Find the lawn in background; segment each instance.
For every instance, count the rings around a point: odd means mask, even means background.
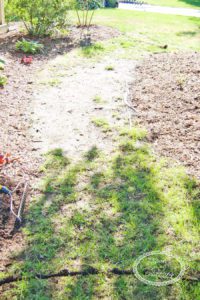
[[[161,6],[178,7],[188,8],[199,9],[200,7],[200,1],[198,0],[146,0],[145,3]]]
[[[189,50],[200,50],[200,18],[189,17],[181,16],[167,15],[152,13],[130,11],[114,9],[103,9],[96,12],[95,21],[96,24],[114,27],[121,31],[125,35],[121,37],[123,38],[125,43],[127,39],[133,44],[125,44],[124,47],[133,48],[134,52],[138,50],[141,54],[143,52],[141,51],[160,52],[161,46],[168,45],[168,51],[180,50],[184,51]]]

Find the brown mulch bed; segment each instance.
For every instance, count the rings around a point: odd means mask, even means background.
[[[140,124],[145,125],[149,133],[149,140],[153,143],[155,151],[173,159],[185,166],[189,174],[193,175],[200,179],[200,53],[175,53],[171,54],[165,53],[153,55],[145,60],[136,68],[136,77],[132,89],[132,99],[133,107],[138,111],[138,120]]]

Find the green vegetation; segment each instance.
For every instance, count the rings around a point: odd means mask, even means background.
[[[20,299],[81,299],[156,299],[197,299],[200,289],[198,283],[195,279],[197,275],[199,233],[198,228],[199,213],[198,200],[200,192],[197,183],[186,175],[183,168],[169,164],[166,160],[155,158],[145,140],[145,131],[138,128],[128,129],[120,129],[120,144],[113,155],[109,157],[104,157],[95,146],[86,154],[84,159],[76,164],[70,164],[69,160],[64,157],[60,149],[49,153],[43,169],[45,176],[41,188],[42,196],[32,201],[24,231],[27,241],[27,247],[17,259],[18,263],[10,269],[9,273],[22,274],[22,281],[16,282],[13,290],[6,291],[4,295],[11,299],[16,296]],[[137,257],[152,250],[168,250],[171,254],[179,256],[186,265],[185,278],[172,285],[161,287],[146,285],[141,282],[133,275],[105,275],[110,268],[131,269]],[[54,273],[67,268],[71,270],[87,270],[89,265],[96,268],[102,273],[95,275],[72,277],[67,277],[45,280],[35,279],[34,274],[43,274]],[[140,267],[140,271],[145,273],[146,278],[151,278],[151,268],[155,267],[155,261],[145,260]],[[177,266],[173,260],[168,262],[167,271],[177,269]]]
[[[98,104],[102,104],[106,102],[101,96],[97,95],[93,98],[93,101]]]
[[[33,1],[25,0],[15,0],[13,1],[7,1],[6,10],[8,13],[8,18],[11,20],[22,20],[24,23],[27,30],[29,34],[39,36],[47,35],[51,34],[52,30],[55,28],[63,28],[66,26],[68,19],[67,15],[69,8],[69,0],[37,0]]]
[[[6,86],[6,84],[8,80],[6,76],[4,75],[0,75],[0,87],[3,87],[5,84]]]
[[[101,128],[104,133],[110,132],[111,130],[109,123],[104,119],[100,118],[96,118],[92,120],[92,123],[96,126]]]
[[[43,45],[35,41],[29,41],[24,39],[21,41],[17,41],[16,45],[16,49],[19,50],[23,51],[22,52],[31,54],[35,54],[39,52],[43,49]]]
[[[82,47],[81,50],[81,54],[85,57],[90,58],[94,56],[95,55],[101,54],[104,53],[104,46],[100,43],[95,43],[95,44],[88,46]]]
[[[161,6],[178,7],[188,8],[199,9],[200,7],[200,1],[198,0],[146,0],[145,2],[149,4],[151,4]]]
[[[116,7],[118,3],[116,0],[107,0],[106,3],[106,7],[112,8],[116,8]]]
[[[102,1],[100,0],[75,0],[73,4],[74,8],[76,12],[77,20],[77,25],[85,27],[83,26],[89,27],[92,23],[94,15],[95,10],[100,9],[98,8],[102,7]]]
[[[108,66],[107,67],[106,65],[105,70],[109,71],[113,71],[114,69],[114,67],[110,65]]]
[[[196,18],[179,16],[165,15],[150,13],[119,10],[110,9],[108,10],[99,10],[96,15],[96,23],[102,25],[110,26],[120,30],[124,35],[114,40],[113,41],[113,48],[118,41],[117,46],[123,48],[127,51],[129,48],[133,54],[139,52],[155,52],[166,51],[160,47],[168,45],[167,51],[183,50],[185,51],[190,49],[196,50],[200,50],[199,37],[200,39],[200,19]],[[112,46],[110,42],[108,46]]]
[[[4,70],[5,65],[5,61],[4,60],[0,58],[0,71]]]
[[[200,19],[198,18],[180,16],[166,15],[150,13],[130,11],[111,9],[101,9],[96,12],[95,19],[95,23],[99,25],[109,26],[119,30],[119,36],[111,39],[98,42],[86,47],[82,47],[77,53],[81,54],[84,58],[97,60],[111,53],[116,58],[138,59],[150,53],[155,53],[179,51],[188,51],[192,50],[196,51],[200,51],[200,45],[199,41],[200,37]],[[75,19],[75,15],[72,13],[72,19]]]
[[[188,300],[197,299],[200,292],[200,286],[197,279],[198,275],[199,217],[199,203],[200,189],[196,181],[188,177],[184,169],[166,160],[155,156],[146,140],[146,130],[137,127],[113,129],[117,131],[118,145],[108,157],[94,145],[78,162],[72,163],[63,154],[60,148],[48,153],[42,169],[44,176],[40,186],[40,195],[32,200],[23,230],[26,242],[23,252],[15,256],[16,263],[7,269],[7,275],[20,275],[23,279],[12,284],[14,288],[2,292],[5,299],[35,300],[66,299],[86,300],[91,299],[159,300],[172,299]],[[199,41],[199,32],[200,20],[195,18],[179,17],[114,10],[98,10],[97,15],[98,24],[110,26],[119,30],[123,34],[116,38],[80,48],[82,59],[86,60],[95,57],[100,57],[111,52],[115,55],[122,57],[136,58],[147,53],[180,50],[200,50]],[[117,268],[124,270],[131,270],[137,257],[147,252],[156,250],[166,250],[182,259],[186,267],[184,277],[175,284],[162,287],[146,285],[140,281],[133,275],[118,275],[108,274],[110,269]],[[99,275],[59,277],[46,280],[39,279],[39,275],[58,272],[64,269],[75,270],[88,270],[89,266],[99,270]],[[91,120],[93,124],[98,127],[105,133],[113,131],[107,120],[100,118]],[[148,260],[139,267],[146,279],[152,278],[151,269],[156,263]],[[177,271],[177,264],[169,260],[166,272]],[[184,84],[184,78],[176,78],[181,89]],[[93,101],[99,103],[103,100],[97,95]],[[48,84],[55,85],[59,82],[53,78]],[[167,50],[162,48],[167,44]]]

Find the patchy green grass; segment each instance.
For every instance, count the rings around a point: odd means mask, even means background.
[[[199,41],[200,37],[200,18],[181,16],[167,15],[152,13],[141,12],[112,9],[101,9],[96,12],[95,17],[95,24],[109,26],[117,29],[121,32],[120,36],[107,41],[102,41],[90,46],[81,48],[81,53],[85,58],[99,57],[111,53],[116,57],[132,59],[136,59],[148,53],[193,50],[200,51],[200,45]],[[164,48],[167,44],[167,49]]]
[[[102,104],[106,103],[106,99],[105,101],[101,96],[97,95],[93,98],[93,101],[98,104]]]
[[[24,279],[14,284],[14,288],[4,293],[5,299],[43,299],[47,300],[54,299],[147,299],[197,299],[200,291],[199,283],[195,279],[198,273],[199,217],[199,200],[200,191],[196,182],[188,177],[182,167],[171,164],[166,160],[156,158],[145,140],[145,130],[138,128],[130,129],[121,129],[119,133],[119,146],[111,157],[100,156],[97,147],[92,147],[79,163],[72,164],[68,159],[64,157],[60,149],[50,152],[43,167],[44,179],[41,188],[42,195],[32,202],[24,229],[27,245],[23,252],[16,259],[17,263],[8,272],[21,274]],[[106,271],[112,268],[132,269],[136,258],[145,253],[154,250],[166,250],[182,259],[186,267],[184,278],[172,285],[161,287],[146,285],[138,280],[134,275],[107,276]],[[58,278],[46,280],[34,279],[34,274],[55,272],[68,268],[72,270],[80,270],[87,269],[89,265],[101,271],[101,275],[96,275]],[[144,260],[140,267],[141,271],[147,279],[152,278],[152,269],[157,268],[156,261]],[[174,261],[169,261],[164,270],[168,273],[178,268]]]
[[[108,122],[106,122],[108,121],[102,118],[96,118],[92,120],[92,123],[96,126],[100,128],[101,128],[104,133],[112,131],[111,130],[111,128]]]
[[[178,7],[188,8],[199,9],[200,7],[200,1],[198,0],[146,0],[145,2],[149,4],[151,4],[161,6]]]
[[[81,54],[85,57],[90,58],[96,55],[98,55],[104,52],[105,51],[104,47],[101,43],[97,43],[89,46],[86,46],[81,48]]]
[[[108,71],[114,71],[114,67],[111,65],[109,65],[105,67],[105,70]]]

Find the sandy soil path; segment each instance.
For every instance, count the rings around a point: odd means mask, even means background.
[[[125,82],[133,78],[135,62],[126,60],[116,60],[108,59],[100,62],[90,62],[85,65],[79,65],[74,68],[67,70],[67,74],[62,78],[62,82],[55,86],[44,85],[34,94],[33,109],[33,121],[32,134],[36,149],[43,153],[56,148],[62,148],[67,156],[77,159],[83,153],[88,150],[95,144],[101,149],[108,153],[112,150],[112,139],[107,139],[105,134],[91,122],[95,119],[102,119],[106,121],[111,125],[119,125],[123,123],[127,117],[126,110],[123,102]],[[64,66],[59,69],[59,73],[66,71]],[[108,67],[113,70],[107,70]],[[120,110],[120,116],[117,115]]]

